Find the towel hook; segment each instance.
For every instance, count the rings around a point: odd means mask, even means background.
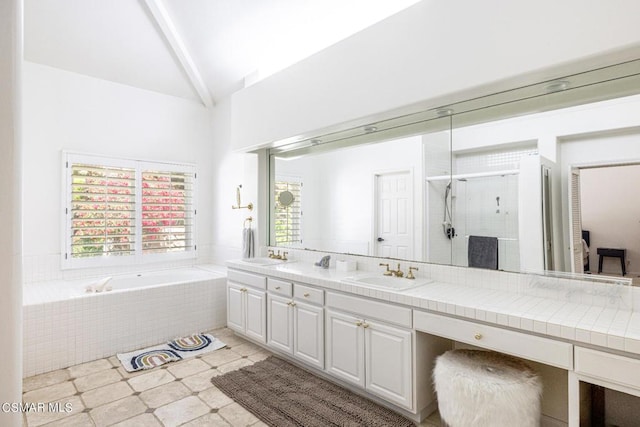
[[[249,222],[249,228],[251,227],[251,223],[253,220],[252,216],[250,216],[245,219],[243,227],[246,228],[247,228],[247,222]]]

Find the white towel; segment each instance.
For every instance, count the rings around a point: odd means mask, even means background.
[[[252,258],[255,256],[254,251],[254,243],[253,230],[250,228],[244,228],[243,231],[242,242],[243,254],[243,258]]]

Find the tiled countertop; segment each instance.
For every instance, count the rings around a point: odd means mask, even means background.
[[[488,288],[481,286],[469,286],[470,277],[463,284],[444,281],[432,275],[434,282],[403,291],[383,290],[342,282],[347,278],[363,274],[373,274],[369,271],[338,271],[334,268],[322,269],[309,262],[293,261],[272,265],[259,265],[237,260],[227,262],[228,267],[318,286],[324,288],[405,305],[449,316],[454,316],[579,344],[627,353],[631,356],[640,358],[640,313],[620,304],[610,304],[606,301],[621,298],[599,284],[586,284],[579,282],[581,286],[593,286],[580,291],[585,294],[603,296],[605,303],[595,304],[593,299],[575,298],[573,288],[563,293],[566,297],[558,298],[556,293],[533,295],[530,289],[551,287],[554,282],[538,276],[528,291],[523,285],[513,286],[514,290]],[[522,274],[490,272],[519,280]],[[480,282],[485,272],[475,270]],[[456,273],[446,275],[456,280]]]

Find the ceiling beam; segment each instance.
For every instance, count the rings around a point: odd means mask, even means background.
[[[213,100],[202,77],[179,34],[176,29],[170,16],[161,0],[144,0],[148,9],[177,58],[195,90],[206,107],[211,108],[215,105]]]

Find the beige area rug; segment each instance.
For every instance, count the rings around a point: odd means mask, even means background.
[[[315,427],[338,426],[361,426],[371,427],[394,426],[415,426],[412,421],[367,399],[320,378],[277,357],[271,356],[264,360],[220,376],[212,377],[212,383],[230,397],[268,425],[280,427],[295,426]]]

